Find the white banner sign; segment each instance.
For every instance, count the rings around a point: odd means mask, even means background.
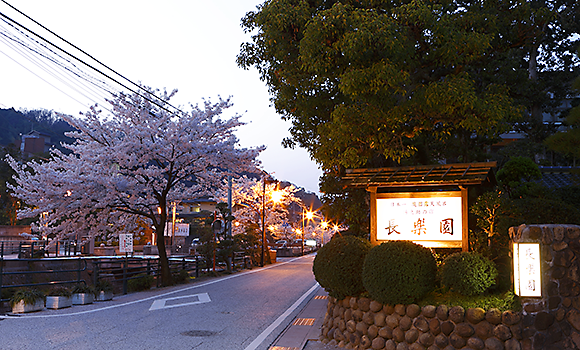
[[[122,253],[132,253],[133,251],[133,234],[119,234],[119,251]]]
[[[462,203],[461,192],[433,192],[419,193],[408,193],[384,194],[385,197],[377,198],[376,204],[377,218],[377,240],[408,240],[417,242],[426,241],[462,241]]]
[[[542,293],[541,284],[542,286],[541,277],[542,277],[541,270],[540,247],[539,243],[514,243],[513,247],[514,279],[515,294],[524,297],[541,297]]]
[[[189,235],[189,224],[185,223],[177,223],[176,225],[175,232],[175,236],[181,236],[188,237]],[[167,222],[166,225],[164,236],[170,237],[173,234],[172,229],[172,222]]]

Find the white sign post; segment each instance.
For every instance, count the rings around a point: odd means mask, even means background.
[[[542,297],[542,290],[540,248],[539,243],[513,243],[514,282],[515,294],[522,297]]]
[[[122,253],[132,253],[133,251],[133,234],[119,234],[119,251]]]

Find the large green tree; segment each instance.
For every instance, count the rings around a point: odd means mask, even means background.
[[[571,157],[573,165],[576,166],[576,160],[580,158],[580,105],[570,110],[570,111],[564,122],[566,129],[549,136],[545,141],[546,144],[550,149],[567,156]],[[580,91],[580,78],[577,78],[573,86],[577,91]]]
[[[530,83],[530,48],[538,42],[528,38],[538,38],[552,27],[545,25],[539,33],[536,27],[538,21],[549,23],[553,15],[544,5],[549,2],[503,1],[471,1],[423,0],[404,1],[354,0],[333,1],[315,0],[268,0],[243,18],[242,27],[253,33],[252,42],[243,44],[237,63],[244,68],[256,67],[269,87],[274,105],[283,118],[292,121],[291,138],[285,140],[285,145],[304,147],[325,171],[321,186],[325,202],[347,202],[363,195],[342,191],[342,184],[337,180],[346,168],[388,166],[398,164],[430,163],[441,160],[454,161],[470,161],[483,159],[485,146],[494,142],[500,133],[509,130],[522,113],[514,99],[526,99],[519,87]],[[365,203],[358,200],[355,206],[359,208]]]

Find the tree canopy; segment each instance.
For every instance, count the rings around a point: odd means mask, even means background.
[[[191,111],[170,113],[166,106],[175,92],[162,94],[160,102],[152,103],[155,98],[146,87],[143,94],[121,94],[110,102],[112,115],[103,115],[96,106],[79,118],[62,115],[63,119],[78,130],[66,134],[76,140],[73,144],[64,146],[72,152],[66,154],[57,149],[52,150],[50,159],[46,161],[30,161],[22,164],[9,157],[9,163],[16,172],[16,186],[9,186],[17,197],[25,201],[30,207],[19,211],[19,217],[31,217],[46,213],[37,225],[38,229],[62,235],[72,232],[81,232],[85,235],[107,234],[114,236],[119,232],[136,232],[142,222],[154,226],[162,264],[163,284],[171,283],[165,251],[164,232],[168,206],[172,202],[212,193],[222,182],[226,169],[253,170],[257,164],[255,158],[262,149],[240,149],[233,131],[241,124],[239,114],[225,120],[219,117],[231,104],[226,99],[214,104],[206,102],[202,109],[192,105]]]
[[[458,162],[486,160],[486,147],[497,141],[500,134],[518,125],[523,128],[538,109],[547,109],[551,97],[569,96],[565,83],[578,64],[572,49],[579,41],[570,35],[578,32],[578,3],[569,0],[525,1],[485,0],[481,1],[423,0],[383,1],[379,0],[268,0],[242,19],[243,29],[253,34],[251,42],[242,45],[237,64],[245,68],[256,67],[270,90],[274,105],[283,118],[292,121],[291,137],[285,140],[285,146],[303,146],[325,171],[321,188],[326,194],[341,192],[336,180],[345,168],[390,166],[398,164],[427,164],[439,161]],[[325,198],[331,201],[344,199],[343,193],[337,198]]]

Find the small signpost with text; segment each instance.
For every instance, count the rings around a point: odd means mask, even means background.
[[[122,253],[133,253],[133,234],[119,234],[119,251]]]
[[[133,252],[133,234],[119,234],[119,250],[121,253],[125,253],[125,261],[123,269],[123,294],[127,294],[127,278],[128,258],[128,254]]]
[[[357,169],[348,170],[343,180],[347,181],[349,187],[365,187],[370,193],[371,243],[376,244],[391,240],[407,240],[432,248],[460,248],[464,251],[468,251],[468,187],[495,183],[495,178],[491,169],[497,165],[494,161],[485,163],[445,164],[391,168]]]

